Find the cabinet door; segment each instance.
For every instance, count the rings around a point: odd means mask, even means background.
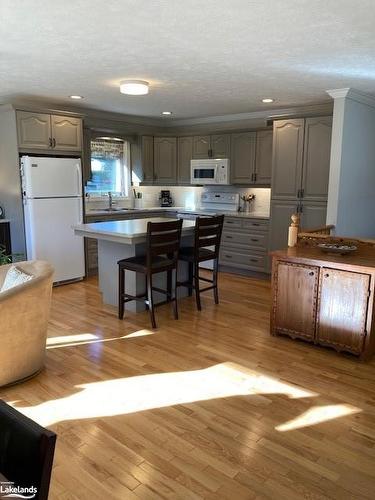
[[[251,132],[247,133],[242,133],[232,134],[232,143],[231,166],[231,175],[232,183],[237,184],[248,184],[252,183],[254,178],[255,158],[256,136],[256,132]]]
[[[301,208],[302,211],[301,216],[301,221],[300,225],[302,229],[309,230],[321,227],[326,225],[326,220],[327,204],[324,202],[313,202],[303,201]]]
[[[178,184],[190,184],[191,180],[191,162],[193,151],[193,137],[179,137],[178,140],[178,174],[177,176]]]
[[[288,245],[288,231],[291,221],[291,215],[297,212],[297,201],[272,201],[271,204],[270,225],[269,244],[270,250],[278,250],[286,248]]]
[[[51,139],[51,133],[50,114],[40,114],[28,112],[17,112],[17,121],[18,137],[19,149],[43,149],[45,150],[50,148],[52,144]]]
[[[53,149],[63,151],[81,151],[82,147],[82,120],[79,118],[55,115],[51,115],[51,126],[53,145]]]
[[[211,149],[212,157],[221,159],[226,158],[230,158],[230,138],[231,140],[230,134],[223,134],[219,135],[211,135]]]
[[[209,158],[210,142],[210,136],[194,136],[193,139],[193,158],[196,159],[205,159]]]
[[[319,308],[317,328],[317,341],[320,343],[330,345],[334,347],[338,350],[347,350],[357,354],[361,352],[363,348],[366,329],[367,310],[369,297],[370,275],[327,268],[322,268],[321,271],[319,297]]]
[[[292,119],[288,120],[274,121],[273,144],[272,181],[272,198],[277,199],[296,199],[301,188],[302,176],[303,145],[304,123],[304,119]]]
[[[315,266],[296,264],[288,262],[278,261],[276,264],[273,287],[274,298],[273,315],[273,325],[272,329],[273,333],[280,333],[287,334],[293,337],[299,337],[313,341],[315,337],[315,330],[319,275],[319,268]]]
[[[176,183],[177,165],[177,141],[176,137],[154,137],[154,179],[158,184],[169,183]]]
[[[312,201],[326,201],[328,194],[328,187],[330,160],[332,117],[327,117],[323,117],[307,118],[305,122],[304,145],[303,178],[302,177],[303,198]]]
[[[256,133],[256,146],[255,169],[255,184],[269,185],[271,183],[272,163],[272,154],[273,134],[273,130],[266,130],[264,131],[260,131]]]
[[[149,183],[153,182],[154,178],[154,138],[151,136],[142,136],[141,141],[141,160],[142,170],[143,182],[147,182]]]

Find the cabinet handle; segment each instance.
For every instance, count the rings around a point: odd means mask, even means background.
[[[56,140],[57,139],[53,138],[52,141],[53,144],[52,145],[53,148],[57,147],[56,146]]]
[[[259,240],[254,238],[251,238],[251,241],[256,242],[260,241]]]
[[[260,226],[260,224],[258,223],[254,223],[251,225],[256,226]]]
[[[252,262],[258,262],[258,259],[255,259],[253,258],[249,260]]]
[[[327,273],[323,276],[327,278],[329,277],[329,274]]]
[[[232,258],[232,256],[230,255],[225,255],[226,258]]]
[[[309,276],[314,276],[315,273],[312,271],[310,271],[309,274]]]
[[[300,197],[303,198],[304,196],[304,188],[301,189]]]
[[[226,221],[226,224],[232,224],[235,222],[231,221]]]
[[[226,235],[226,238],[229,239],[233,239],[233,237],[228,235]]]
[[[49,147],[52,148],[52,146],[53,142],[51,136],[49,139]]]
[[[258,181],[257,180],[257,174],[255,171],[254,176],[254,182]]]

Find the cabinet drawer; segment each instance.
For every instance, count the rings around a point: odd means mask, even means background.
[[[223,233],[222,240],[222,245],[236,245],[245,246],[250,248],[265,249],[267,248],[268,239],[268,235],[262,233],[256,234],[254,233],[250,234],[234,232],[229,232],[227,231]]]
[[[257,220],[250,219],[246,219],[244,220],[243,221],[243,228],[246,229],[250,229],[256,231],[268,231],[269,224],[269,220],[265,220],[255,219]]]
[[[241,268],[265,272],[266,268],[266,255],[264,254],[250,253],[249,255],[239,252],[235,249],[223,248],[220,253],[220,264],[225,265]]]
[[[230,228],[236,229],[234,228],[241,228],[242,226],[242,220],[238,218],[239,219],[231,218],[229,219],[225,217],[224,220],[224,226],[222,227],[226,228],[227,226],[228,230]]]

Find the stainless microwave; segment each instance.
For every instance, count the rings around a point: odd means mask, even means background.
[[[230,183],[229,159],[204,159],[198,160],[191,160],[191,184],[208,185],[226,185]]]

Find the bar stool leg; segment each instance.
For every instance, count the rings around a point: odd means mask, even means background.
[[[214,286],[213,290],[214,294],[214,298],[215,304],[219,304],[218,291],[218,283],[217,285],[218,277],[218,259],[215,259],[214,261],[213,274],[213,286]]]
[[[168,270],[167,273],[167,301],[170,302],[172,298],[172,270]]]
[[[178,312],[177,293],[177,266],[175,270],[174,290],[174,299],[173,304],[174,314],[174,318],[177,320],[179,316],[178,317]]]
[[[196,301],[197,308],[200,312],[201,310],[200,289],[199,286],[199,262],[196,262],[194,265],[194,285],[195,289]]]
[[[157,327],[155,319],[154,308],[153,300],[152,287],[152,274],[147,275],[147,293],[148,297],[149,309],[152,327],[155,328]]]
[[[192,296],[193,286],[193,262],[189,262],[188,265],[188,281],[190,286],[188,288],[188,296]]]
[[[118,318],[122,320],[124,316],[124,303],[125,283],[125,270],[120,267],[119,268],[119,273],[118,294]]]

